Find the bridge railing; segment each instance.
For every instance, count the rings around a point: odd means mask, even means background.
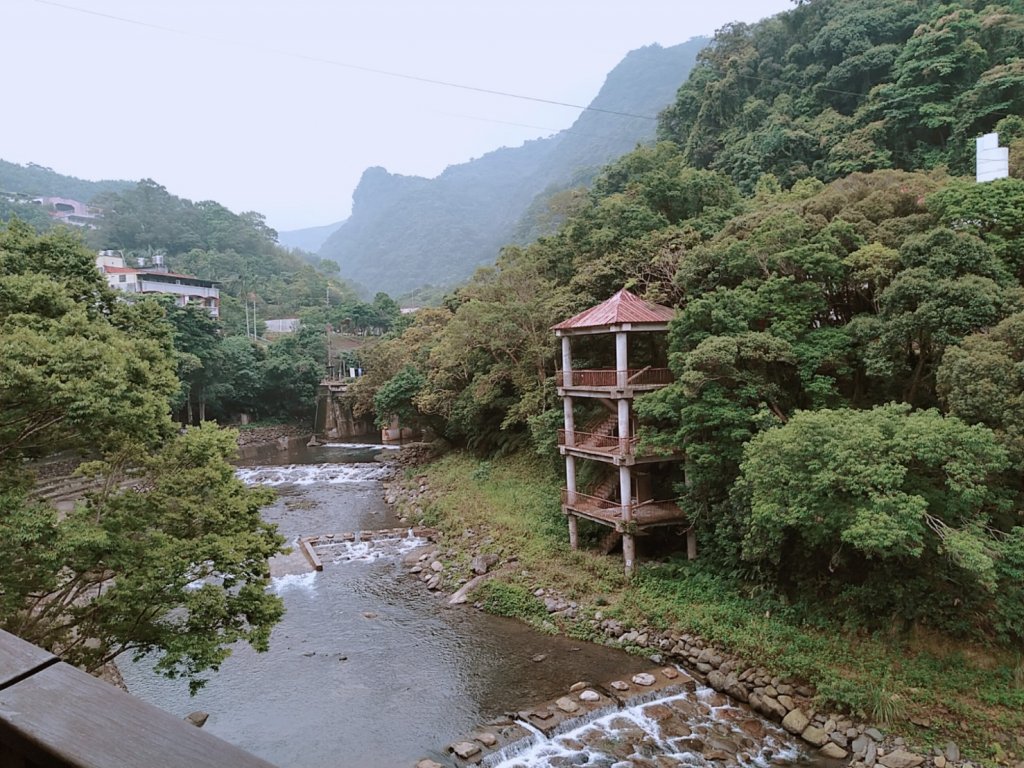
[[[7,768],[138,768],[149,765],[164,768],[270,768],[274,766],[180,719],[62,662],[49,653],[0,630],[0,766]]]

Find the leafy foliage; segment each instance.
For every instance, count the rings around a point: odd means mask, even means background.
[[[678,143],[690,165],[726,172],[744,192],[752,193],[762,173],[771,173],[786,187],[809,175],[828,182],[853,172],[893,168],[912,170],[948,166],[959,174],[973,170],[973,137],[993,129],[1002,118],[1024,112],[1024,73],[1020,58],[1024,33],[1019,2],[900,2],[896,0],[816,0],[753,25],[731,24],[718,32],[712,44],[701,52],[697,66],[662,119],[659,136]]]
[[[125,652],[159,652],[158,668],[201,685],[200,673],[221,663],[238,639],[264,649],[272,626],[282,614],[280,600],[264,591],[269,579],[267,560],[284,542],[258,515],[269,496],[241,485],[228,461],[235,451],[235,435],[209,425],[175,436],[168,408],[181,389],[175,371],[185,358],[174,350],[174,327],[159,302],[117,303],[94,266],[93,255],[63,229],[37,237],[26,224],[15,223],[0,232],[0,582],[0,626],[91,670]],[[100,457],[80,470],[99,477],[98,489],[65,514],[27,494],[32,481],[25,460],[68,449]]]

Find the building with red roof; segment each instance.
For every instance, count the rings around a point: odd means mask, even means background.
[[[556,376],[557,389],[564,406],[564,429],[559,430],[558,445],[566,467],[566,487],[563,491],[562,510],[568,521],[570,544],[575,550],[579,544],[579,523],[581,519],[613,528],[606,540],[611,547],[620,539],[627,575],[635,569],[637,538],[668,527],[686,530],[688,555],[696,557],[696,541],[693,528],[671,495],[672,464],[683,460],[682,452],[666,455],[645,449],[638,440],[633,405],[635,397],[671,384],[673,377],[668,367],[660,367],[649,334],[665,333],[675,312],[672,308],[650,303],[623,289],[607,300],[551,327],[562,343],[562,368]],[[587,352],[591,359],[612,359],[606,352],[602,358],[602,336],[614,336],[614,368],[573,368],[572,339],[589,336]],[[598,463],[597,481],[588,489],[577,487],[577,460]],[[577,415],[587,420],[577,429]],[[631,367],[631,337],[635,361]],[[644,333],[649,339],[637,338]]]

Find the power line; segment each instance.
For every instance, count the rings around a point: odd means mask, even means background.
[[[37,3],[75,12],[182,36],[194,37],[218,43],[230,43],[238,46],[257,48],[281,56],[373,74],[427,84],[485,94],[623,117],[656,121],[657,117],[587,106],[527,95],[486,88],[399,72],[385,70],[287,50],[253,45],[214,36],[166,26],[49,0],[34,0]]]

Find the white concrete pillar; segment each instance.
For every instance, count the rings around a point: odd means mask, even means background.
[[[579,546],[578,531],[578,519],[575,515],[569,514],[568,519],[569,539],[571,550],[577,550]]]
[[[571,447],[575,445],[575,441],[574,432],[575,428],[574,423],[573,400],[571,397],[563,397],[564,419],[565,445]]]
[[[617,401],[618,423],[619,446],[621,452],[625,452],[628,441],[631,436],[630,425],[630,400],[626,399],[620,399]]]
[[[562,349],[562,365],[563,379],[562,386],[567,388],[572,386],[572,361],[570,339],[568,336],[563,335],[561,339]]]
[[[622,522],[627,530],[623,532],[623,552],[625,572],[627,576],[631,575],[634,569],[635,553],[635,539],[632,533],[627,532],[633,527],[629,524],[633,521],[632,508],[632,480],[630,468],[625,466],[619,466],[620,500],[622,507]]]
[[[697,546],[696,533],[693,527],[692,527],[687,530],[687,554],[688,560],[695,560],[697,556]]]
[[[617,384],[618,388],[625,388],[628,375],[628,333],[620,331],[616,333],[616,358]]]
[[[565,455],[566,471],[566,484],[568,503],[571,505],[576,503],[576,495],[577,489],[576,476],[575,457],[571,455]]]
[[[635,537],[631,534],[623,532],[622,543],[624,562],[624,569],[626,577],[631,577],[635,568],[636,554]]]

